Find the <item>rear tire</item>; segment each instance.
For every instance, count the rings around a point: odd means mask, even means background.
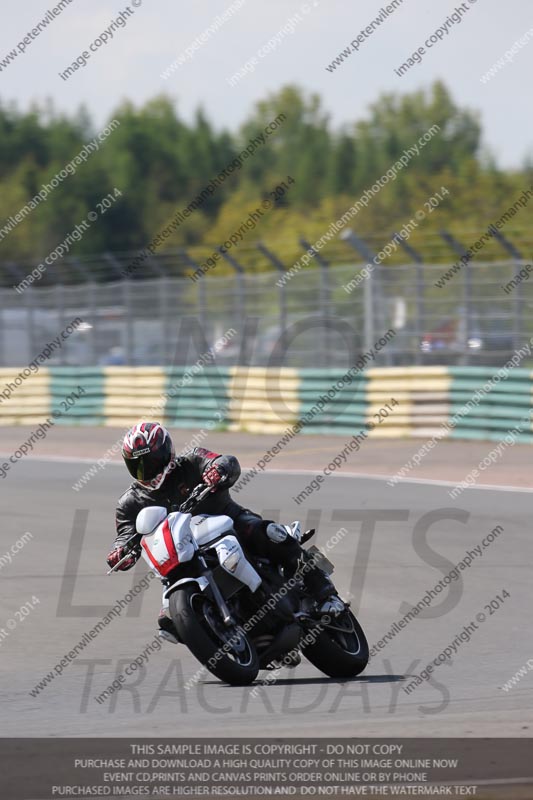
[[[325,674],[332,678],[348,678],[357,676],[366,668],[369,658],[369,649],[365,635],[359,623],[351,611],[347,609],[336,617],[332,617],[329,625],[325,626],[314,642],[303,647],[301,651],[312,664]]]
[[[181,640],[204,667],[221,681],[234,685],[249,685],[256,679],[259,669],[259,659],[254,646],[243,631],[236,626],[232,628],[225,626],[216,605],[199,588],[196,584],[188,584],[171,595],[169,599],[169,610]],[[237,642],[231,643],[231,637],[239,637]]]

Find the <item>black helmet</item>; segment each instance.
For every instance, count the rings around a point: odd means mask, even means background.
[[[174,457],[174,447],[168,431],[158,422],[140,422],[131,428],[126,434],[123,441],[122,454],[127,468],[132,477],[144,486],[155,489],[159,488],[170,470]]]

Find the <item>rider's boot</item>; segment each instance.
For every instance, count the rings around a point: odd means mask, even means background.
[[[303,562],[300,568],[303,581],[306,588],[317,602],[318,610],[320,614],[327,614],[338,615],[345,609],[345,605],[338,595],[334,585],[325,572],[317,566],[312,566],[312,556],[309,556],[305,550],[302,550],[301,562]]]
[[[288,561],[293,563],[293,567],[300,575],[307,589],[317,602],[319,613],[336,615],[342,612],[345,607],[328,575],[313,562],[313,558],[299,543],[301,536],[300,526],[295,523],[291,526],[287,526],[276,523],[269,523],[266,528],[267,537],[282,548],[280,552],[287,549]]]
[[[173,621],[169,618],[165,612],[165,608],[162,608],[158,618],[158,637],[174,644],[179,644],[178,636]]]

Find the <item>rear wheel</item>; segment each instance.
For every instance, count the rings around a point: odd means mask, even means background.
[[[367,665],[369,658],[368,644],[364,633],[354,614],[348,608],[337,616],[325,617],[321,632],[315,637],[313,642],[302,647],[302,652],[313,665],[331,678],[345,678],[354,677],[362,672]]]
[[[241,627],[225,625],[216,604],[195,584],[188,584],[171,595],[169,601],[169,609],[180,638],[202,665],[220,680],[233,685],[246,685],[254,682],[259,670],[259,660],[254,647]]]

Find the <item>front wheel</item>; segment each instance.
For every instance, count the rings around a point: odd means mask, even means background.
[[[332,678],[348,678],[357,676],[366,668],[369,658],[369,648],[364,632],[351,610],[347,608],[340,615],[324,618],[324,622],[320,627],[320,631],[311,643],[302,647],[302,652],[309,661],[322,672]]]
[[[226,627],[215,603],[195,584],[189,584],[173,593],[169,600],[169,610],[181,640],[206,669],[220,680],[233,685],[248,685],[254,681],[259,671],[259,660],[255,648],[242,629],[237,626]]]

